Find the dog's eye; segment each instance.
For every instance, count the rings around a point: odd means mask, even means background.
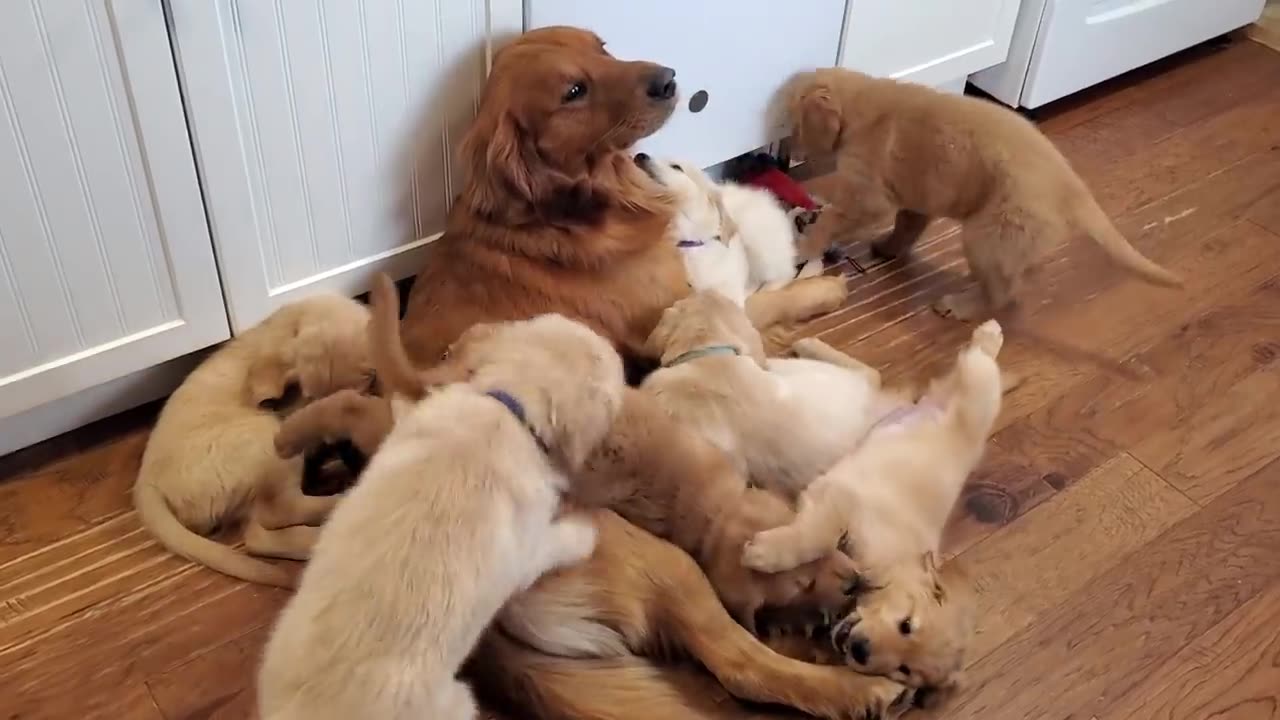
[[[905,676],[910,676],[912,670],[906,665],[904,664],[899,666],[898,672]]]
[[[683,172],[683,169],[681,165],[674,163],[670,165],[671,168],[679,172]]]
[[[566,92],[561,100],[565,103],[569,103],[579,100],[587,95],[587,85],[580,81],[574,83]]]
[[[912,634],[913,628],[910,619],[906,619],[901,621],[899,625],[899,630],[902,635],[906,636]]]

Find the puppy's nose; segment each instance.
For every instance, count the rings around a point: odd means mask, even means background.
[[[850,645],[849,654],[859,665],[866,665],[869,659],[870,653],[870,644],[868,639],[864,637],[856,637]]]
[[[642,167],[648,164],[651,158],[648,154],[641,152],[634,155],[634,160],[635,164]]]
[[[661,67],[650,76],[646,92],[648,97],[655,100],[667,100],[673,98],[676,92],[675,71],[668,67]]]

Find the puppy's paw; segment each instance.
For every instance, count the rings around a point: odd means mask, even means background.
[[[1003,339],[1002,328],[996,320],[992,319],[981,324],[972,332],[971,344],[993,358],[997,356],[1003,345]]]
[[[743,546],[742,564],[749,569],[766,573],[775,573],[793,569],[803,562],[792,552],[785,533],[781,528],[758,533]]]
[[[797,358],[808,359],[819,359],[830,347],[827,343],[817,338],[811,337],[806,337],[795,340],[791,345],[790,354]]]
[[[857,720],[895,720],[901,717],[913,707],[913,691],[895,682],[882,678],[852,674],[860,679],[858,692],[852,696],[856,701],[856,706],[849,709],[848,717]]]
[[[549,569],[573,565],[583,561],[592,555],[596,546],[597,534],[596,527],[589,517],[584,515],[569,515],[557,521],[552,528],[553,535],[552,540],[553,547],[548,565]]]

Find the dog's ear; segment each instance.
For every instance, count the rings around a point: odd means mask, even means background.
[[[526,150],[527,141],[517,119],[510,112],[500,109],[489,109],[478,116],[462,142],[461,156],[465,159],[468,174],[467,185],[470,192],[466,193],[473,205],[473,210],[484,216],[500,215],[507,204],[516,203],[522,206],[535,205],[540,195],[537,168],[533,167],[535,161]]]
[[[792,110],[793,129],[797,145],[807,153],[829,153],[837,148],[843,124],[841,109],[828,88],[818,86],[810,88],[799,96]]]
[[[295,386],[300,382],[293,358],[291,343],[280,351],[257,357],[248,366],[244,385],[247,401],[254,406],[268,408],[284,400],[289,391],[291,384]]]
[[[673,306],[664,309],[658,322],[646,340],[643,349],[645,357],[661,360],[671,339],[672,330],[675,325],[674,313],[678,311]]]
[[[922,564],[923,568],[926,573],[933,598],[937,603],[942,604],[946,599],[946,587],[937,557],[933,551],[928,551],[922,557]]]

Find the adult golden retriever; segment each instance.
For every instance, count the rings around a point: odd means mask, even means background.
[[[496,54],[475,121],[461,147],[468,176],[441,238],[427,247],[423,267],[410,292],[404,324],[405,345],[415,364],[423,368],[439,361],[452,341],[475,323],[523,319],[553,311],[583,322],[611,341],[629,360],[645,356],[645,341],[665,309],[689,292],[683,259],[669,236],[675,201],[636,165],[628,148],[661,127],[674,110],[676,99],[675,71],[651,62],[618,60],[610,55],[597,35],[577,28],[551,27],[528,32]],[[846,293],[839,278],[812,278],[774,292],[758,293],[748,302],[748,312],[761,328],[806,318],[838,308]]]

